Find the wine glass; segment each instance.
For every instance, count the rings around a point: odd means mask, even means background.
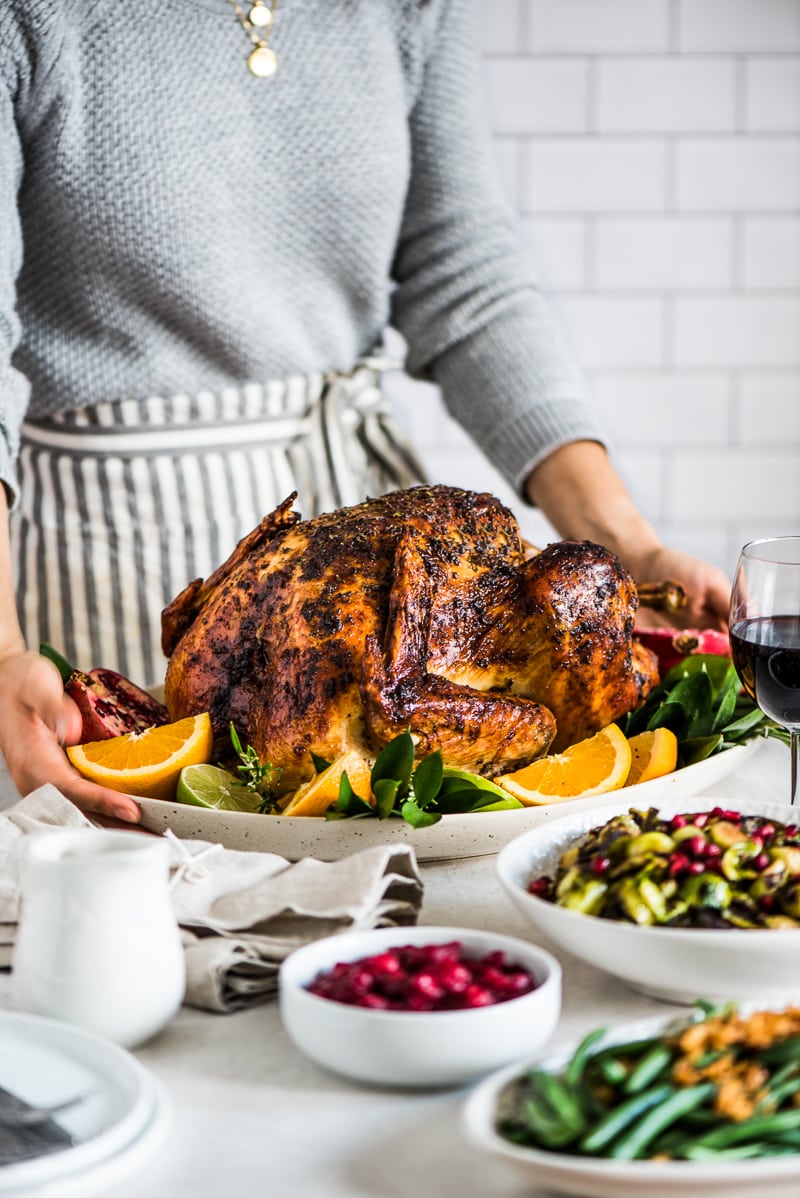
[[[786,536],[753,541],[745,545],[740,553],[731,600],[729,623],[732,658],[742,684],[749,695],[766,715],[790,732],[791,769],[791,804],[796,802],[798,781],[798,747],[800,743],[800,536]]]

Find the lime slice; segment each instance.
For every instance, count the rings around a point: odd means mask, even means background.
[[[524,804],[520,801],[509,794],[503,799],[498,799],[498,801],[478,808],[475,813],[480,814],[497,811],[517,809],[523,808]]]
[[[181,770],[177,786],[176,801],[187,804],[219,810],[256,813],[261,798],[232,773],[219,767],[208,764],[197,764],[185,767]]]
[[[482,776],[466,770],[446,766],[443,770],[443,780],[451,779],[464,781],[470,783],[479,789],[490,791],[506,801],[510,797],[509,792],[490,780]]]

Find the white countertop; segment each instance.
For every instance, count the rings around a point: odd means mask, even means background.
[[[466,1090],[414,1093],[371,1089],[330,1075],[303,1057],[287,1039],[275,1003],[226,1017],[184,1008],[171,1026],[156,1040],[135,1054],[160,1079],[173,1105],[173,1125],[166,1140],[129,1180],[114,1186],[114,1198],[235,1198],[249,1194],[272,1198],[482,1198],[545,1198],[510,1172],[485,1160],[462,1139],[459,1116]],[[426,893],[420,922],[486,928],[533,939],[533,933],[502,891],[495,877],[493,855],[421,866]],[[559,952],[564,971],[564,1008],[556,1040],[570,1040],[592,1027],[637,1019],[671,1009],[628,990],[623,984]],[[774,802],[788,801],[789,759],[786,747],[769,740],[714,792],[719,798],[758,797]],[[0,987],[0,998],[9,991],[7,976]]]

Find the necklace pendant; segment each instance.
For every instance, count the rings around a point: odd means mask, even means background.
[[[261,29],[266,29],[270,27],[272,23],[273,17],[272,9],[266,6],[262,0],[255,0],[248,13],[248,20],[254,26]]]
[[[248,55],[247,62],[248,68],[253,75],[260,78],[267,78],[272,76],[277,68],[277,54],[263,42],[259,42],[253,51]]]

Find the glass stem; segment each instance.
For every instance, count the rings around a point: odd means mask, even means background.
[[[790,804],[795,805],[797,797],[798,775],[798,754],[800,751],[800,731],[792,729],[790,733],[791,775],[791,783]]]

